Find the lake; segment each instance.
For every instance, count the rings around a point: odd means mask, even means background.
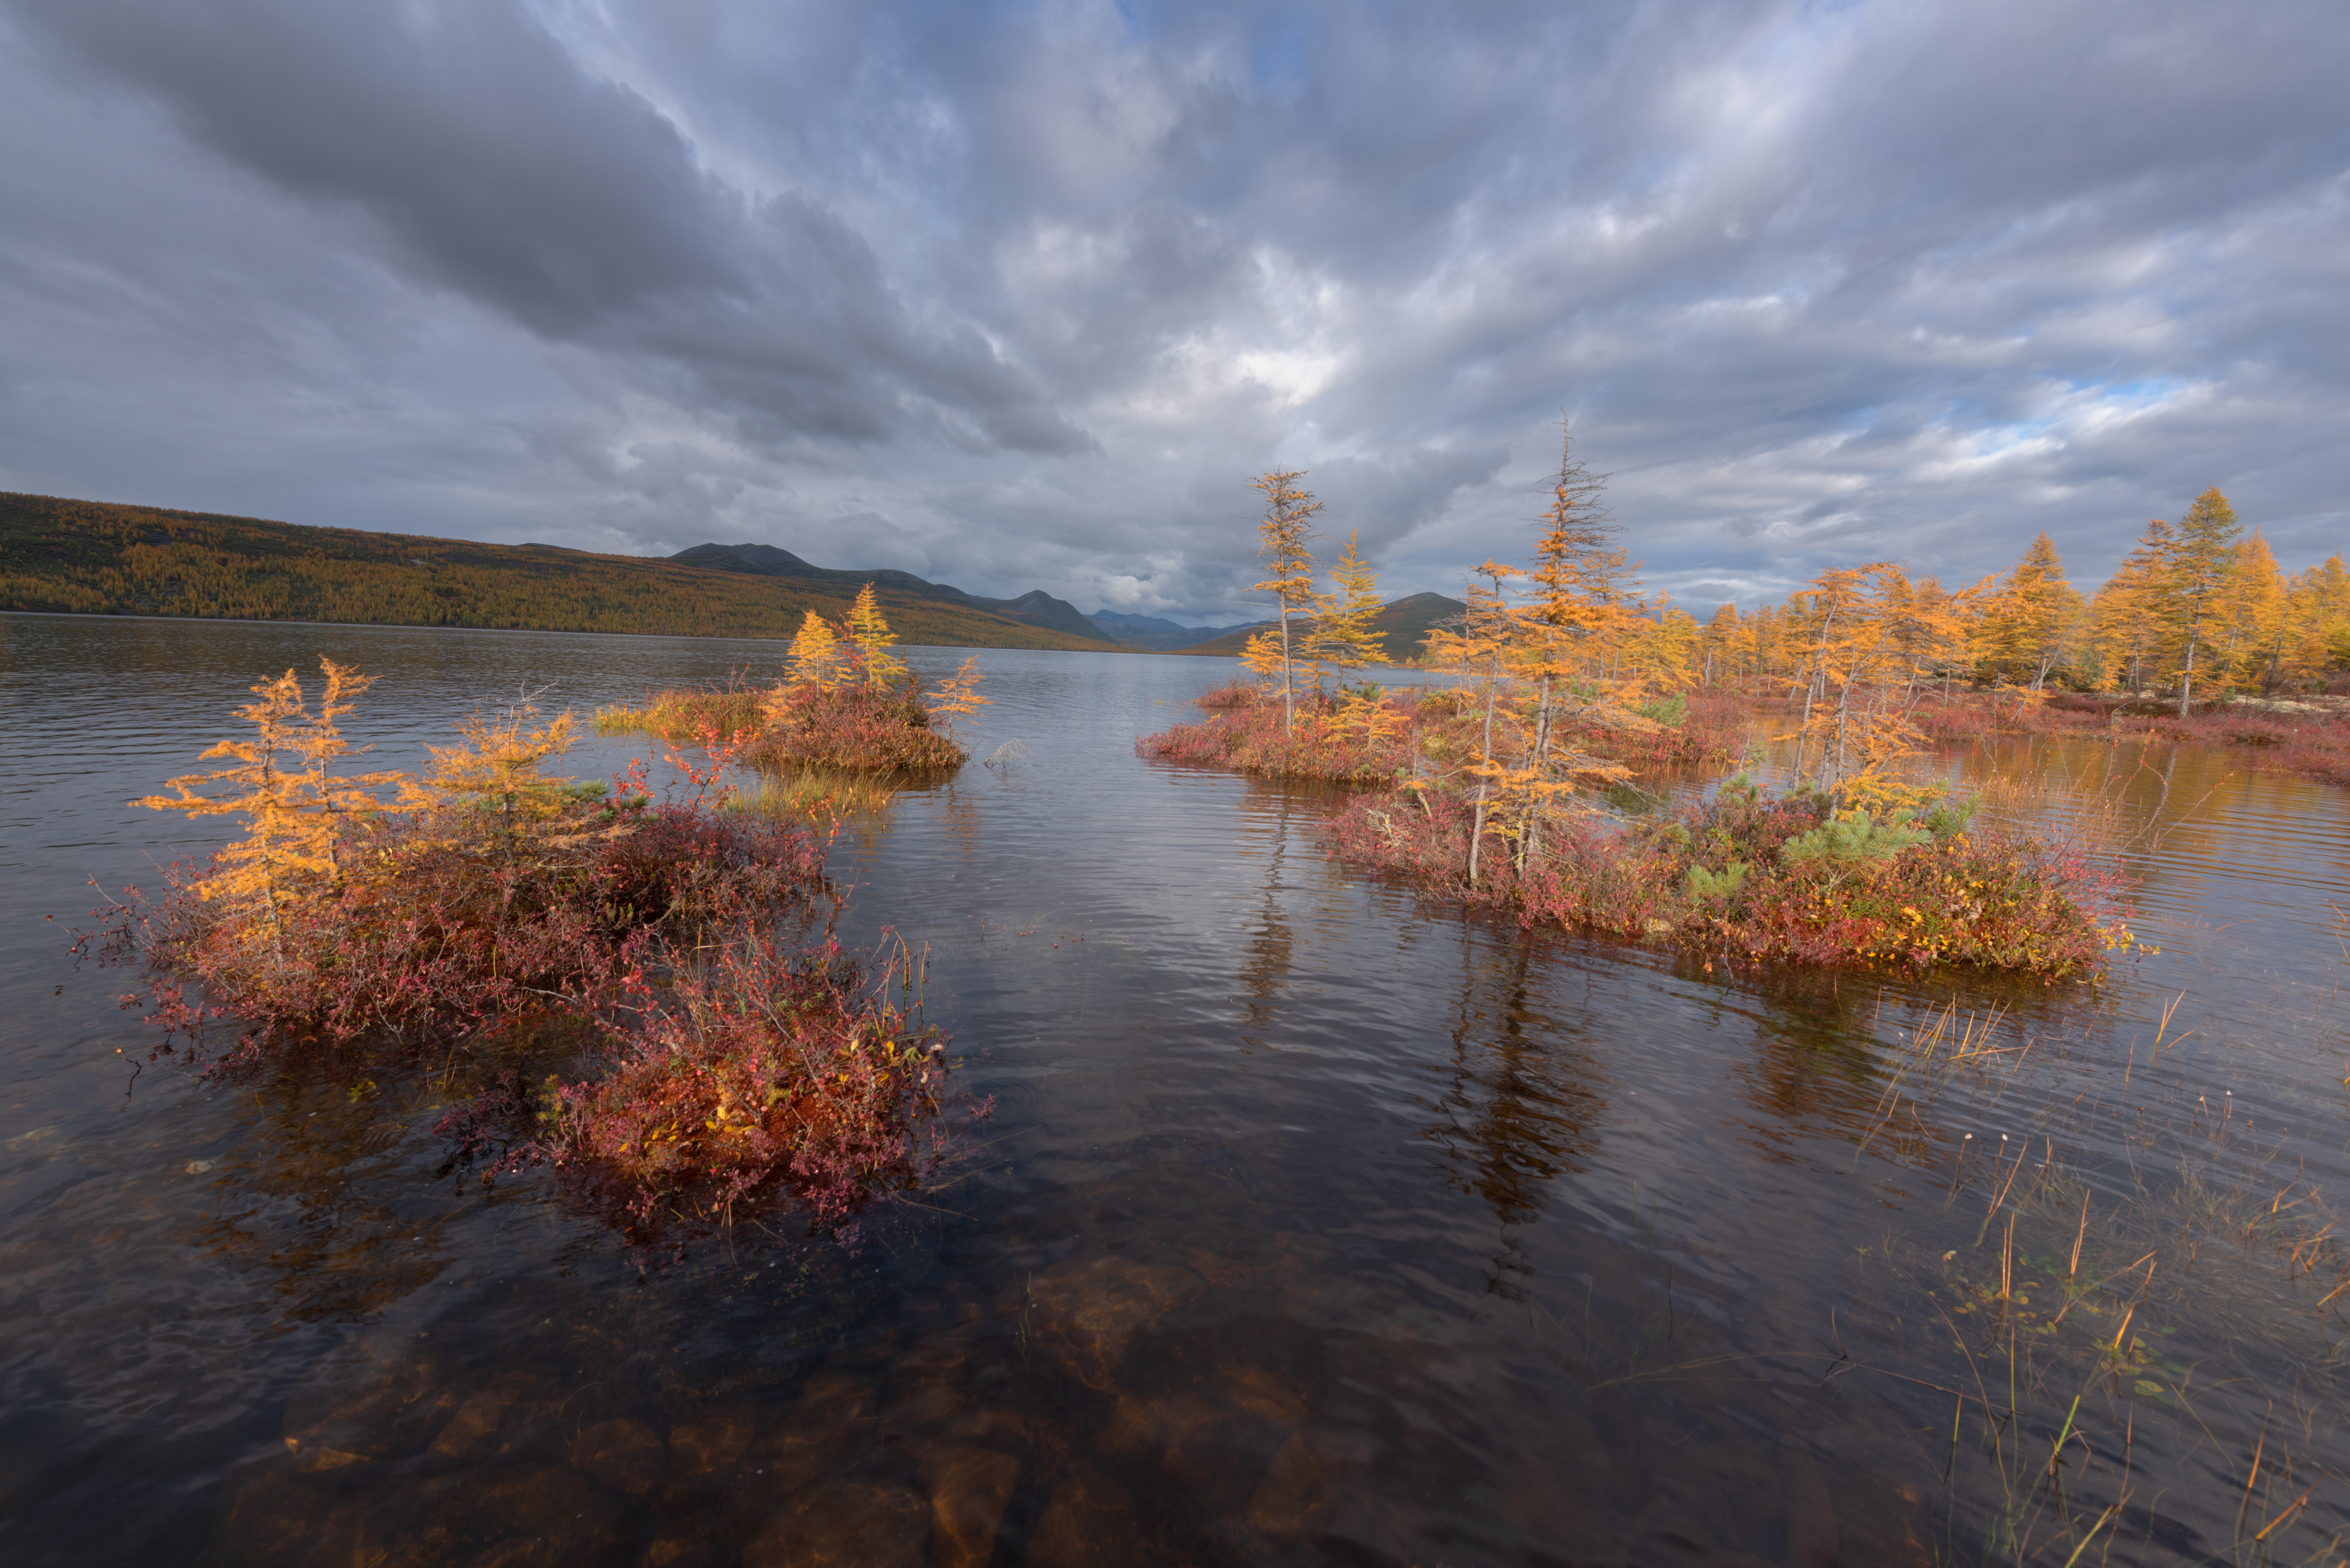
[[[1533,1563],[2334,1561],[2350,1524],[2342,1248],[2350,820],[2344,792],[2198,753],[2022,742],[1920,763],[2127,865],[2144,942],[2097,986],[1906,974],[1713,971],[1676,952],[1463,917],[1326,861],[1315,836],[1335,796],[1139,762],[1133,739],[1180,720],[1232,660],[991,650],[972,765],[837,840],[846,938],[928,950],[928,1017],[953,1033],[961,1101],[992,1099],[933,1192],[869,1219],[850,1248],[790,1221],[653,1268],[526,1178],[485,1188],[434,1139],[436,1063],[364,1081],[324,1071],[214,1085],[145,1058],[154,1033],[116,1003],[136,977],[72,962],[67,929],[111,890],[234,830],[127,807],[226,735],[250,683],[329,655],[380,678],[346,732],[405,766],[474,705],[596,706],[778,665],[770,643],[0,615],[6,1106],[0,1135],[0,1552],[12,1563]],[[657,743],[591,736],[563,771],[608,776]],[[909,661],[935,677],[966,651],[913,649]]]

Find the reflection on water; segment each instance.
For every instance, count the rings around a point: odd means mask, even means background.
[[[1544,1012],[1534,972],[1542,956],[1539,942],[1523,939],[1498,948],[1480,943],[1465,927],[1459,940],[1460,973],[1450,1053],[1441,1071],[1442,1089],[1430,1106],[1438,1117],[1424,1135],[1441,1150],[1454,1187],[1488,1203],[1502,1225],[1534,1222],[1558,1179],[1584,1171],[1597,1151],[1599,1127],[1606,1117],[1605,1071],[1573,1021]]]
[[[253,680],[327,653],[383,677],[356,728],[398,766],[472,703],[551,680],[580,709],[774,659],[766,645],[5,617],[5,821],[6,1121],[0,1138],[0,1521],[12,1563],[289,1563],[1863,1562],[2077,1561],[2323,1561],[2350,1521],[2336,1195],[2350,1042],[2338,998],[2350,837],[2342,793],[2190,754],[2019,741],[1936,762],[2009,812],[2128,857],[2151,956],[2090,989],[1868,974],[1713,974],[1670,953],[1462,919],[1334,868],[1313,836],[1327,798],[1140,764],[1130,748],[1226,667],[1172,658],[983,652],[993,701],[971,738],[989,766],[846,823],[833,851],[852,939],[928,945],[930,1015],[953,1031],[966,1086],[998,1104],[945,1188],[847,1254],[787,1225],[651,1273],[523,1182],[484,1190],[424,1135],[465,1065],[203,1085],[150,1068],[126,1100],[120,975],[70,970],[47,924],[213,829],[120,806],[187,764]],[[622,736],[581,748],[573,771],[608,774],[642,748]],[[910,649],[926,676],[962,655]]]

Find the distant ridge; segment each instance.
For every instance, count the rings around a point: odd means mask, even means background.
[[[1160,618],[1136,616],[1112,611],[1097,611],[1090,618],[1108,634],[1135,646],[1157,651],[1176,651],[1189,649],[1206,640],[1245,628],[1240,625],[1202,628],[1187,627]]]
[[[1407,663],[1418,657],[1428,632],[1452,622],[1455,626],[1467,611],[1465,602],[1428,591],[1386,604],[1371,624],[1381,636],[1389,660]],[[1252,632],[1278,623],[1260,622],[1175,651],[1190,655],[1238,657]],[[1292,618],[1292,639],[1297,639],[1302,626],[1310,629],[1311,618]]]
[[[0,492],[0,609],[359,624],[751,638],[790,638],[809,610],[835,618],[845,612],[863,581],[872,580],[889,623],[906,644],[1122,651],[1071,607],[1039,594],[1003,603],[1023,607],[1018,617],[903,573],[778,573],[718,569],[656,558],[606,555],[546,545],[504,545]],[[1084,628],[1059,624],[1055,606]]]
[[[701,568],[861,586],[865,582],[954,603],[993,611],[1018,621],[1093,640],[1113,642],[1120,639],[1066,602],[1036,588],[1010,600],[974,596],[949,585],[932,583],[894,567],[857,570],[818,567],[781,547],[754,544],[725,545],[705,542],[668,557],[674,562]]]

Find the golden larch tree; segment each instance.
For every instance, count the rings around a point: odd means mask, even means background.
[[[1987,597],[1975,632],[1983,671],[1992,679],[2041,691],[2050,674],[2068,661],[2086,604],[2065,578],[2063,562],[2049,534],[2041,532],[2009,575]]]
[[[1360,557],[1358,533],[1350,533],[1338,560],[1329,568],[1336,586],[1332,592],[1315,597],[1315,617],[1306,640],[1306,655],[1318,666],[1329,666],[1342,682],[1347,675],[1367,664],[1386,662],[1386,643],[1371,624],[1384,606],[1378,589],[1378,573]]]
[[[1252,586],[1253,591],[1273,593],[1278,606],[1281,683],[1284,701],[1285,732],[1295,728],[1294,662],[1291,618],[1306,610],[1314,603],[1314,562],[1308,547],[1311,520],[1323,510],[1320,501],[1294,484],[1306,471],[1271,471],[1249,483],[1265,496],[1265,511],[1260,522],[1259,556],[1267,568],[1268,577]]]
[[[889,651],[897,639],[878,606],[875,586],[869,582],[862,586],[844,625],[853,652],[853,659],[862,679],[868,684],[894,684],[907,675],[907,666]]]
[[[249,835],[219,852],[213,873],[191,885],[199,897],[246,916],[245,928],[264,933],[272,951],[280,953],[284,917],[290,903],[339,892],[346,877],[339,857],[345,832],[354,816],[387,809],[374,789],[401,780],[392,772],[345,776],[330,772],[331,765],[352,750],[338,728],[373,679],[322,658],[325,684],[316,713],[311,712],[295,671],[249,688],[258,699],[236,711],[255,730],[252,739],[221,742],[202,753],[202,759],[234,758],[237,765],[166,781],[173,794],[145,796],[130,804],[153,809],[183,811],[190,817],[235,814],[250,817]]]
[[[2234,567],[2223,606],[2224,638],[2218,663],[2240,687],[2256,685],[2263,694],[2272,691],[2279,679],[2286,634],[2286,590],[2283,576],[2265,539],[2257,532],[2246,535],[2238,545]]]
[[[2170,556],[2166,604],[2175,642],[2181,650],[2177,672],[2178,713],[2183,719],[2190,711],[2199,654],[2210,645],[2225,642],[2224,607],[2234,573],[2241,526],[2225,496],[2214,486],[2198,497],[2178,524]]]
[[[2167,599],[2175,535],[2167,520],[2154,519],[2147,526],[2138,540],[2095,597],[2090,612],[2091,629],[2112,680],[2127,686],[2134,700],[2142,699],[2150,678],[2160,669],[2168,631]]]

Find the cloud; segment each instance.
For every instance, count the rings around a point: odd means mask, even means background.
[[[20,9],[98,67],[161,104],[190,138],[301,201],[360,220],[386,263],[420,286],[452,292],[545,339],[595,349],[758,442],[805,437],[878,443],[915,427],[954,432],[974,446],[1051,452],[1086,443],[972,328],[947,320],[918,322],[890,288],[869,245],[821,203],[798,192],[754,199],[701,169],[678,128],[623,83],[592,78],[526,11],[496,1],[385,6],[237,0],[192,6],[155,0],[149,4],[28,4]]]
[[[1742,5],[1404,9],[1053,3],[1023,7],[407,0],[0,0],[0,136],[39,155],[0,170],[0,484],[328,522],[660,552],[708,538],[768,540],[831,564],[902,566],[987,592],[1042,586],[1088,603],[1222,618],[1246,609],[1254,471],[1306,468],[1336,535],[1358,528],[1393,591],[1447,586],[1484,556],[1523,554],[1565,410],[1651,578],[1690,599],[1776,595],[1826,565],[1886,555],[1961,579],[2006,566],[2042,527],[2093,580],[2145,522],[2218,483],[2293,566],[2345,543],[2332,454],[2349,371],[2341,294],[2350,134],[2333,100],[2350,66],[2350,24],[2314,0],[2225,13],[2189,4]]]

